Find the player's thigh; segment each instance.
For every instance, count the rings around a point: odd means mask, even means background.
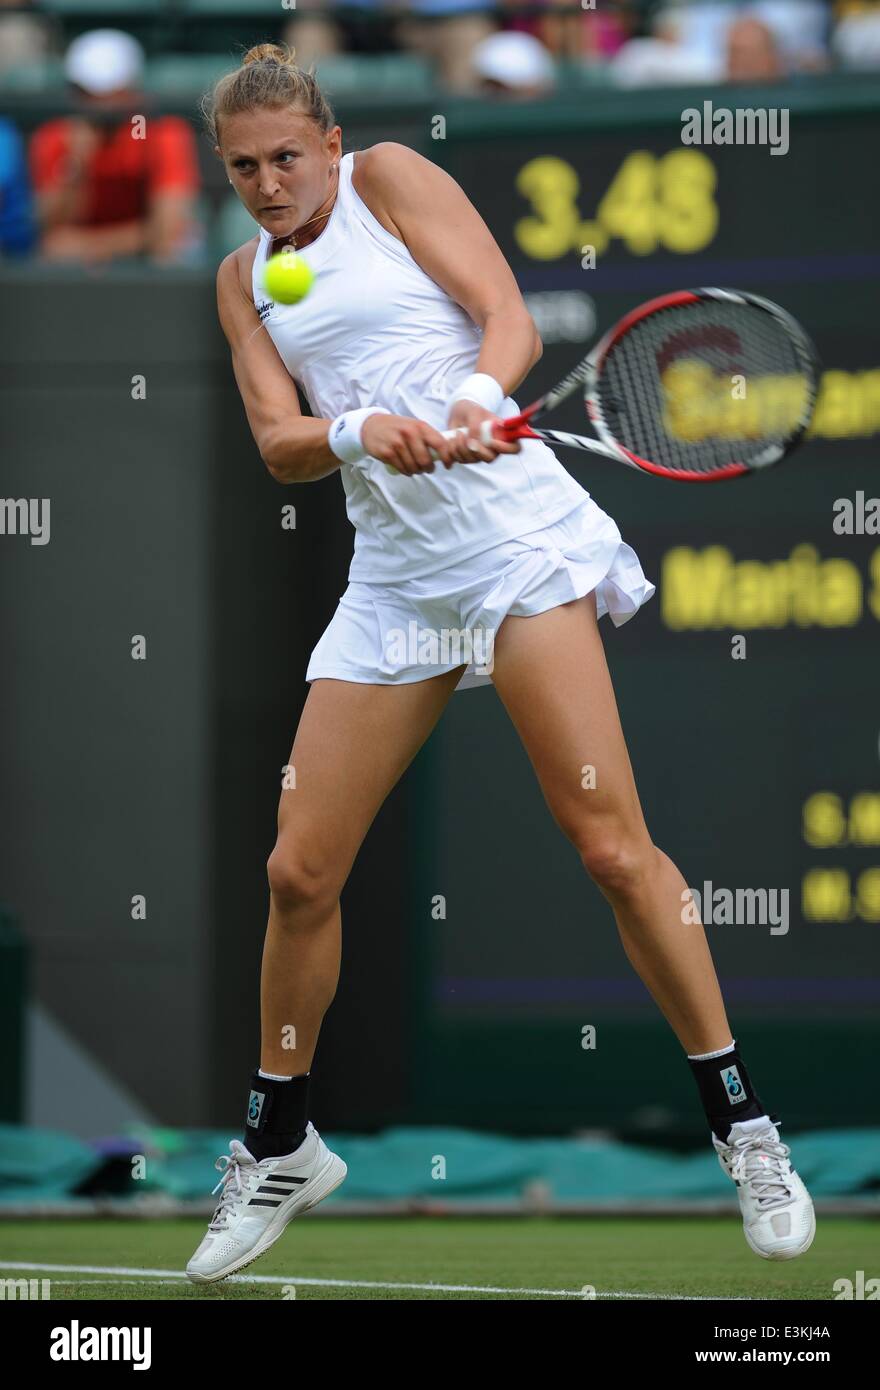
[[[623,840],[646,843],[648,838],[596,616],[594,593],[531,617],[506,617],[495,639],[493,677],[495,687],[523,742],[553,816],[569,839],[583,852],[602,844],[613,855],[613,845]]]
[[[327,678],[316,679],[311,685],[292,746],[290,785],[281,792],[278,814],[278,839],[269,862],[270,885],[299,894],[311,884],[316,892],[333,895],[341,890],[359,848],[380,807],[432,731],[465,668],[461,665],[452,672],[405,685],[370,685]]]

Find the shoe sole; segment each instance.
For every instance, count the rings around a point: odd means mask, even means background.
[[[202,1285],[218,1282],[248,1266],[268,1251],[284,1232],[285,1228],[293,1218],[310,1210],[341,1185],[347,1175],[347,1166],[339,1156],[328,1151],[328,1161],[323,1169],[311,1179],[309,1193],[301,1192],[292,1198],[289,1206],[278,1211],[254,1249],[241,1258],[223,1268],[208,1275],[186,1273],[192,1283]],[[302,1201],[307,1195],[308,1201]]]
[[[782,1261],[795,1258],[805,1253],[811,1246],[815,1237],[816,1227],[815,1211],[811,1206],[811,1220],[808,1238],[797,1249],[786,1249],[773,1252],[764,1251],[754,1243],[748,1231],[744,1227],[744,1233],[748,1244],[754,1253],[765,1259],[773,1261]]]

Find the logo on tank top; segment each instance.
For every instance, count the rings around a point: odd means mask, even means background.
[[[255,305],[262,324],[270,313],[273,307],[273,301],[264,301]]]

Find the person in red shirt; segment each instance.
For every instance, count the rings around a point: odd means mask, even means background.
[[[200,184],[195,136],[189,123],[182,118],[151,113],[139,88],[144,52],[134,38],[122,31],[105,29],[84,33],[68,47],[64,67],[85,114],[51,120],[38,127],[30,140],[29,157],[40,228],[39,254],[46,259],[98,262],[142,256],[161,263],[184,259],[202,243],[194,207]]]

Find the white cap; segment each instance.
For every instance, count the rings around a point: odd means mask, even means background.
[[[832,50],[843,66],[848,69],[875,69],[880,66],[880,15],[876,12],[845,14],[838,23],[832,39]]]
[[[67,79],[92,94],[101,95],[137,85],[142,73],[144,52],[138,41],[126,32],[109,28],[89,31],[76,38],[69,46],[65,55],[64,66]]]
[[[555,79],[555,66],[551,54],[539,40],[530,34],[514,31],[495,33],[480,41],[473,50],[471,59],[474,70],[481,77],[491,79],[513,89],[525,87],[553,87]]]
[[[626,88],[724,81],[724,64],[720,54],[712,55],[681,44],[645,37],[630,40],[610,59],[607,70],[617,85]]]

